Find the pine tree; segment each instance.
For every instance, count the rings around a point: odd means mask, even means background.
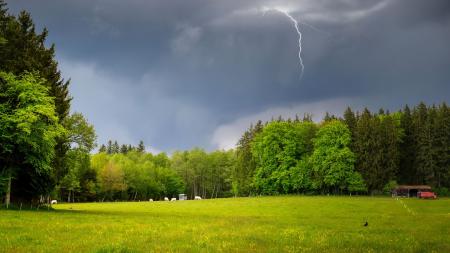
[[[302,120],[304,122],[310,122],[314,121],[312,119],[312,114],[308,113],[305,113]],[[298,122],[297,120],[296,122]]]
[[[422,102],[414,109],[413,116],[414,136],[416,144],[416,154],[414,162],[414,165],[416,173],[416,182],[422,184],[426,184],[433,183],[434,176],[433,173],[434,164],[433,163],[433,158],[432,137],[431,132],[432,128],[431,121],[428,114],[428,109],[426,105]]]
[[[355,133],[357,121],[355,114],[351,109],[352,108],[348,107],[347,108],[344,113],[344,118],[343,120],[349,129],[351,133],[351,142],[349,146],[353,152],[355,149],[354,145]]]
[[[371,119],[371,126],[370,126],[372,134],[371,135],[369,145],[369,153],[372,158],[371,167],[371,184],[370,188],[372,193],[376,192],[381,191],[386,181],[385,174],[385,168],[384,149],[386,145],[386,141],[383,136],[385,136],[382,121],[379,115],[375,114]]]
[[[119,153],[120,151],[120,147],[117,141],[114,141],[114,143],[112,147],[112,153],[115,154]]]
[[[436,134],[435,145],[439,148],[436,154],[437,158],[436,160],[438,169],[436,175],[438,178],[438,187],[450,187],[450,108],[445,104],[447,103],[442,103],[439,109],[438,119],[439,119],[436,129]]]
[[[376,165],[375,165],[377,161],[374,155],[374,146],[376,145],[376,141],[373,116],[366,107],[358,120],[356,126],[355,131],[354,152],[356,156],[356,169],[362,176],[367,185],[369,192],[371,192],[377,188],[377,176]]]
[[[138,145],[137,150],[138,152],[143,153],[145,152],[145,146],[143,141],[141,140]]]
[[[332,119],[329,113],[330,112],[326,112],[325,117],[324,115],[323,121],[326,122],[333,120]]]
[[[106,147],[103,143],[99,149],[100,154],[102,152],[106,152]]]
[[[429,116],[431,123],[432,149],[432,153],[433,161],[432,165],[434,179],[432,180],[435,186],[439,188],[445,186],[449,186],[446,183],[447,179],[450,165],[450,120],[447,105],[444,103],[438,107],[433,106],[430,110]]]
[[[127,145],[123,144],[122,146],[121,144],[120,153],[124,154],[128,153],[128,149]]]
[[[412,121],[412,117],[410,108],[406,105],[403,110],[401,120],[401,127],[403,131],[403,136],[402,141],[400,145],[400,160],[398,178],[398,183],[406,184],[417,183],[416,177],[416,173],[415,169],[414,164],[415,155],[416,151],[414,135],[414,131]]]
[[[112,140],[109,140],[107,146],[107,154],[113,154],[113,147]]]
[[[400,144],[403,131],[401,130],[400,125],[400,114],[391,114],[393,115],[385,114],[379,116],[381,121],[380,127],[381,132],[378,138],[382,143],[380,157],[382,161],[382,166],[380,169],[380,174],[379,178],[381,179],[379,187],[384,187],[389,181],[393,181],[397,179],[399,169],[400,155]],[[379,188],[380,191],[383,188]]]
[[[252,154],[251,148],[251,144],[257,134],[261,132],[264,126],[260,119],[255,125],[256,126],[251,125],[249,129],[245,131],[240,140],[238,141],[236,151],[236,163],[235,170],[233,174],[233,182],[235,190],[236,195],[244,196],[248,196],[252,194],[253,187],[252,182],[256,167],[256,162]]]

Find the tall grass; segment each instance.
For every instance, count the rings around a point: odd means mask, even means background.
[[[160,202],[57,204],[54,211],[0,210],[0,252],[201,252],[403,252],[450,252],[450,199],[441,199],[434,201],[411,199],[398,200],[390,198],[352,197],[310,197],[288,196],[282,197],[237,198],[195,201]],[[369,226],[363,226],[366,220]]]

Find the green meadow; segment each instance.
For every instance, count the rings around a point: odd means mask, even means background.
[[[54,205],[54,210],[0,210],[0,252],[7,252],[450,252],[450,199],[427,200],[411,199],[398,199],[379,197],[318,197],[285,196],[277,197],[236,198],[193,201],[161,202],[130,202],[62,204]],[[368,226],[362,226],[368,220]]]

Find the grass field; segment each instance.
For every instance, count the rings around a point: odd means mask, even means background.
[[[429,200],[358,197],[310,197],[289,196],[283,197],[240,198],[194,201],[114,203],[57,204],[54,211],[22,211],[0,210],[0,252],[214,252],[218,251],[233,252],[450,252],[450,199]],[[366,219],[370,224],[366,227],[362,226]]]

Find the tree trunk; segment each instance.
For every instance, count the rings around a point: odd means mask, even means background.
[[[7,188],[5,199],[5,204],[7,209],[9,208],[10,202],[11,186],[11,175],[8,179],[8,183]]]
[[[215,185],[214,183],[213,188],[211,196],[211,199],[214,198],[215,189]]]

